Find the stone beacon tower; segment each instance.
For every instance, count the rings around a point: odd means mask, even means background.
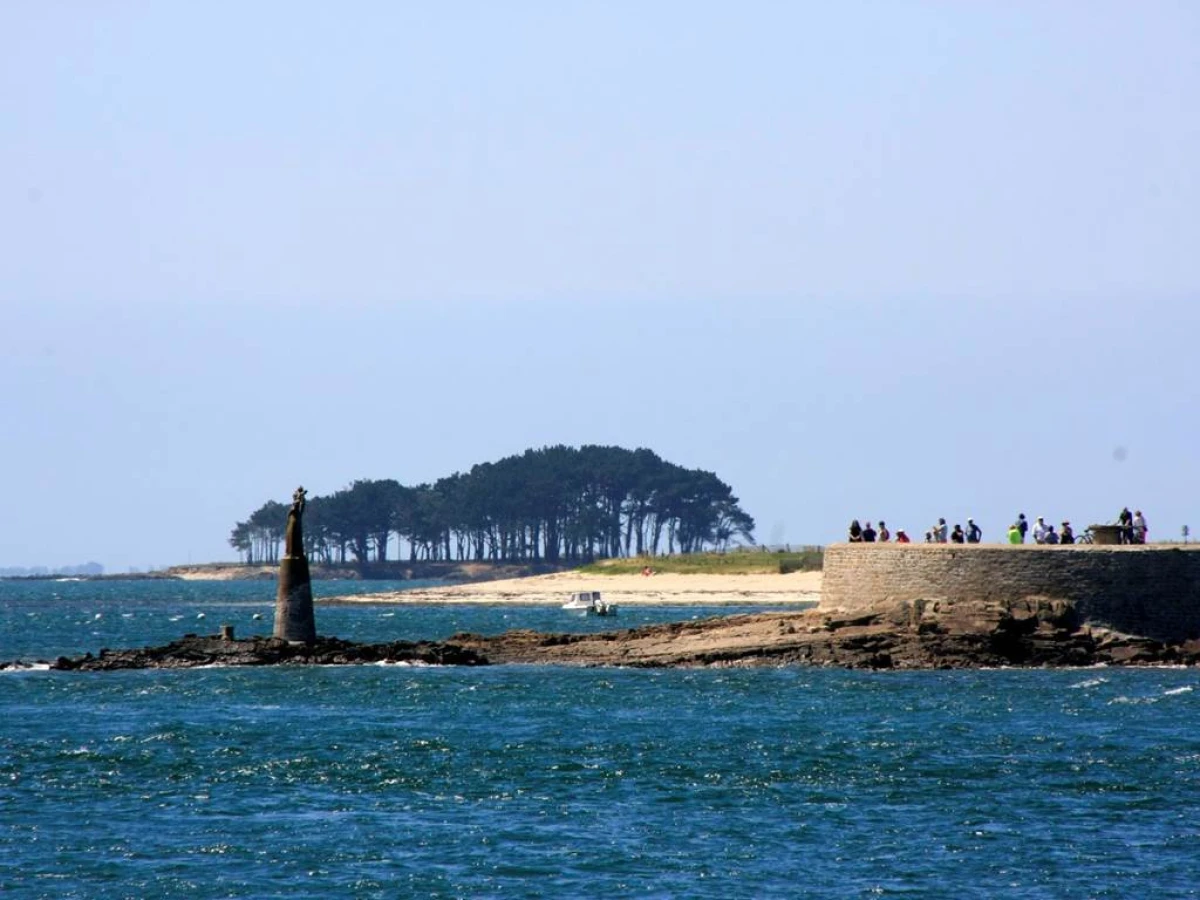
[[[304,549],[302,531],[302,517],[305,507],[306,490],[299,486],[294,493],[292,505],[288,513],[285,543],[285,553],[280,562],[275,613],[274,637],[293,642],[310,644],[316,641],[316,633],[309,565]]]

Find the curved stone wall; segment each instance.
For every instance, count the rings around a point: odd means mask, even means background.
[[[825,549],[821,608],[855,612],[898,601],[921,599],[1012,601],[1034,596],[1072,600],[1086,622],[1173,643],[1200,637],[1200,545],[1084,546],[913,544],[833,544]]]

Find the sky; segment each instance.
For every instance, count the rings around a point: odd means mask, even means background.
[[[1200,314],[1200,6],[1190,2],[652,2],[239,3],[11,2],[0,7],[0,568],[100,561],[109,571],[233,559],[229,530],[267,500],[287,501],[297,483],[324,495],[365,477],[422,483],[536,446],[600,444],[650,448],[672,463],[717,472],[755,519],[760,543],[820,544],[840,539],[852,517],[921,532],[940,516],[998,537],[1018,512],[1078,525],[1112,520],[1124,504],[1144,510],[1154,540],[1200,525],[1195,476],[1200,431],[1195,356]]]

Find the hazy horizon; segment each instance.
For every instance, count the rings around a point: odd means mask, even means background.
[[[923,531],[932,521],[977,519],[990,540],[1019,512],[1078,523],[1110,521],[1123,505],[1144,509],[1155,541],[1200,520],[1189,492],[1199,439],[1192,340],[1200,323],[1200,54],[1200,9],[1179,2],[799,4],[623,3],[577,8],[542,2],[400,6],[367,0],[346,10],[308,3],[61,7],[17,2],[0,9],[0,291],[0,409],[6,422],[0,567],[101,562],[108,571],[235,558],[229,529],[268,499],[286,502],[297,483],[326,495],[362,477],[422,483],[536,446],[597,444],[649,448],[674,464],[713,471],[731,486],[767,544],[827,544],[855,517]]]

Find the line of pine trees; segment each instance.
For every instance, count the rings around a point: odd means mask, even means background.
[[[650,450],[588,445],[577,449],[559,445],[476,465],[467,473],[457,473],[433,483],[409,487],[391,479],[358,481],[330,495],[309,497],[304,518],[304,540],[309,558],[327,564],[365,563],[403,556],[406,548],[410,560],[587,562],[597,558],[724,549],[738,537],[753,545],[754,520],[740,508],[731,488],[709,471],[687,469],[663,460]],[[271,500],[233,528],[229,541],[247,563],[278,562],[289,505]]]

